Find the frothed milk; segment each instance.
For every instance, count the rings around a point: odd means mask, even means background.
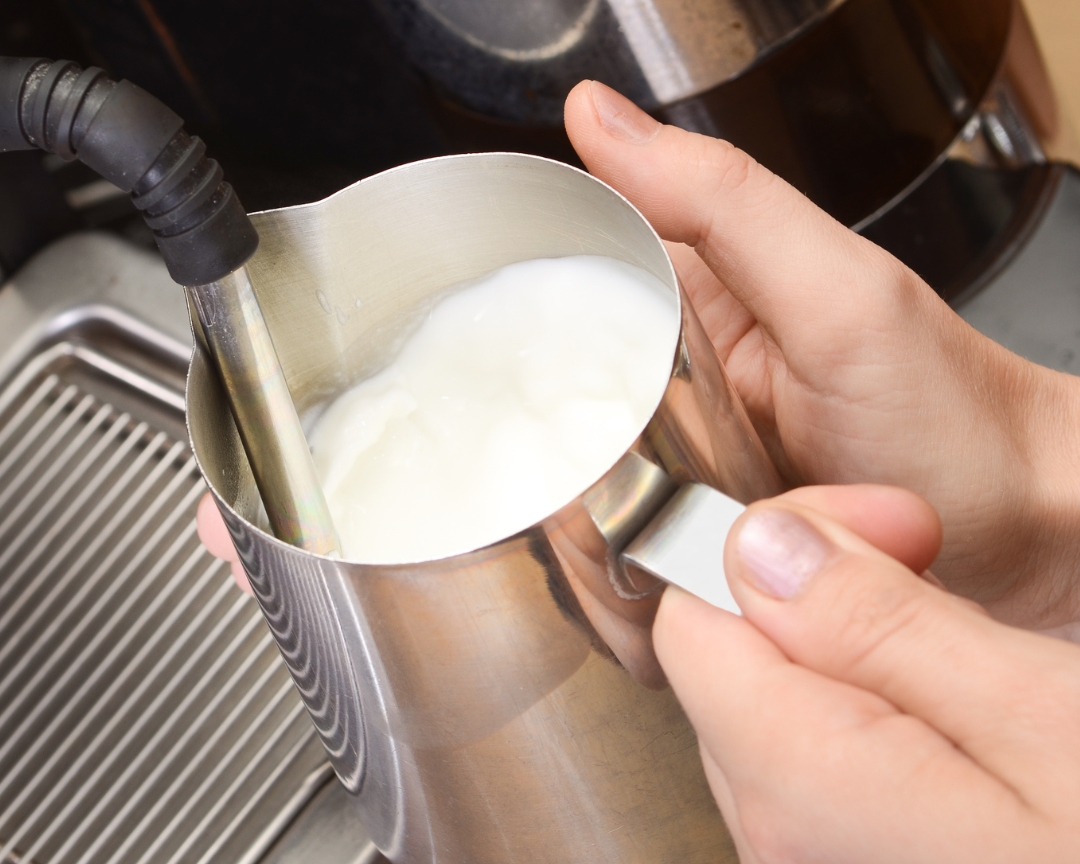
[[[603,474],[629,448],[657,406],[668,383],[679,327],[676,298],[656,277],[624,262],[594,255],[517,262],[458,289],[439,302],[386,369],[335,399],[310,436],[315,462],[347,560],[376,564],[414,562],[454,555],[495,542],[532,525],[569,502]]]

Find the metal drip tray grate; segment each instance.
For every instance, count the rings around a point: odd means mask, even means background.
[[[255,603],[233,586],[228,568],[203,551],[195,533],[194,510],[204,487],[181,433],[182,399],[177,391],[82,342],[60,341],[35,356],[0,390],[0,864],[165,864],[255,861],[328,776],[324,755]]]

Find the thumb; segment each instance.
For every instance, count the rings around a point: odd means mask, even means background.
[[[1076,679],[1080,651],[1078,647],[1000,625],[975,606],[931,585],[842,525],[814,510],[780,499],[751,506],[732,530],[725,549],[725,564],[733,594],[748,620],[796,664],[883,698],[903,713],[921,719],[952,742],[989,773],[1024,793],[1030,804],[1044,803],[1050,812],[1080,793],[1080,782],[1061,767],[1080,757],[1074,718],[1080,714],[1080,686]]]
[[[566,128],[573,145],[591,172],[629,197],[665,239],[692,246],[728,290],[749,311],[788,355],[792,348],[817,345],[817,332],[861,334],[868,320],[910,308],[910,292],[937,302],[934,293],[892,256],[842,226],[795,189],[729,143],[660,124],[616,92],[598,82],[585,81],[572,90],[565,107]]]

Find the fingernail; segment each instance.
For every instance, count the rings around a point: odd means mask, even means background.
[[[737,553],[754,585],[764,593],[778,599],[790,599],[797,595],[806,583],[824,566],[835,551],[835,547],[802,517],[784,509],[772,509],[753,514],[745,521],[737,540]]]
[[[597,81],[590,81],[589,91],[602,128],[614,137],[627,142],[637,144],[644,143],[654,138],[660,130],[662,125],[620,94]]]

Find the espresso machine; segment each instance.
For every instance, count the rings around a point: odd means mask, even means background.
[[[304,6],[269,0],[252,16],[233,3],[48,0],[62,3],[72,42],[85,45],[85,59],[152,91],[186,118],[191,129],[211,141],[249,210],[314,201],[361,177],[406,161],[445,153],[500,150],[534,153],[579,164],[561,127],[562,100],[582,78],[600,79],[666,122],[731,141],[805,193],[832,215],[898,256],[952,302],[975,293],[1011,259],[1060,182],[1064,135],[1053,94],[1023,9],[1015,0],[526,0],[356,0],[346,4],[317,0]],[[7,53],[27,54],[30,38]]]
[[[402,0],[381,4],[415,66],[423,72],[441,104],[440,120],[456,139],[484,148],[536,139],[535,149],[566,158],[557,136],[563,98],[576,82],[587,77],[606,82],[667,123],[735,143],[845,224],[897,255],[949,300],[975,293],[1007,260],[1058,181],[1059,169],[1049,166],[1062,137],[1049,84],[1022,7],[1010,0],[896,2],[892,0],[812,0],[691,2],[687,0],[630,0],[503,3],[468,0]]]
[[[1064,138],[1045,73],[1021,7],[1010,0],[550,0],[405,0],[264,2],[256,16],[232,3],[65,0],[49,20],[40,2],[33,13],[57,24],[58,49],[48,45],[47,31],[8,31],[12,55],[68,55],[132,81],[173,106],[210,145],[247,210],[277,210],[255,218],[259,232],[287,252],[288,225],[311,219],[330,237],[323,215],[339,204],[292,210],[402,161],[472,151],[513,150],[576,162],[561,127],[561,100],[578,79],[594,78],[608,83],[666,122],[735,142],[841,221],[898,255],[954,303],[975,294],[1018,254],[1072,168],[1060,162]],[[243,837],[254,838],[236,860],[301,861],[316,855],[329,829],[347,838],[333,862],[373,861],[379,852],[356,838],[356,823],[338,815],[360,791],[381,848],[396,856],[404,844],[397,831],[420,784],[413,774],[429,770],[402,748],[380,758],[402,760],[382,795],[363,785],[362,762],[380,754],[356,732],[379,730],[384,716],[359,708],[343,677],[350,669],[373,631],[364,621],[345,620],[346,650],[332,640],[305,648],[289,608],[348,609],[347,588],[313,568],[311,590],[281,591],[261,577],[264,607],[285,598],[270,623],[338,777],[328,785],[324,757],[291,787],[267,766],[279,803],[258,823],[258,809],[238,807],[227,840],[213,840],[213,819],[203,819],[209,837],[192,860],[217,861]],[[31,240],[10,246],[12,269],[46,237],[66,234],[83,219],[141,243],[125,195],[71,195],[91,185],[67,164],[23,162],[25,168],[67,188]],[[225,430],[230,460],[214,461],[210,479],[234,513],[234,536],[250,542],[253,559],[295,560],[270,542],[235,431]],[[598,674],[618,679],[620,663],[590,631],[571,595],[553,590],[550,629],[574,633],[573,647]],[[588,706],[595,716],[631,715],[636,698],[675,729],[680,770],[695,771],[686,723],[667,695],[639,695],[619,677],[620,704]],[[47,841],[31,839],[38,823],[0,827],[0,837],[14,852],[55,848],[74,857],[82,835],[53,820]],[[146,819],[139,823],[143,859],[164,848],[183,862],[187,847],[154,831]],[[470,831],[500,834],[472,801],[454,834],[458,857]],[[411,668],[417,692],[439,707],[434,672],[420,663]],[[115,316],[78,334],[129,328],[134,347],[152,340],[132,322]],[[514,553],[534,569],[557,566],[533,537]],[[391,678],[372,673],[364,686],[412,724],[396,693],[378,689]],[[481,801],[492,812],[513,811],[520,826],[532,801],[514,801],[512,784],[502,800]],[[216,430],[204,416],[196,422],[196,455],[206,461]],[[27,805],[27,782],[9,811],[48,812],[59,792]],[[407,628],[407,616],[380,577],[362,590],[379,593]],[[429,805],[453,822],[457,792]],[[205,348],[197,365],[197,388],[210,388]],[[314,736],[296,738],[295,752],[321,752]],[[286,363],[306,364],[303,346],[289,346]],[[574,861],[572,837],[548,844]],[[256,257],[254,286],[275,267]],[[6,360],[0,370],[28,374],[24,360]],[[303,709],[296,699],[288,720],[302,725]],[[442,861],[434,834],[423,853]],[[477,704],[460,697],[459,712],[479,712]],[[152,319],[152,303],[126,300]],[[98,360],[94,381],[116,369]],[[686,789],[701,797],[703,786],[696,774]],[[439,742],[447,753],[461,755],[458,742]],[[458,779],[483,766],[456,765]],[[123,842],[109,860],[126,860]],[[123,820],[107,823],[120,838]],[[171,345],[171,364],[183,351]]]

